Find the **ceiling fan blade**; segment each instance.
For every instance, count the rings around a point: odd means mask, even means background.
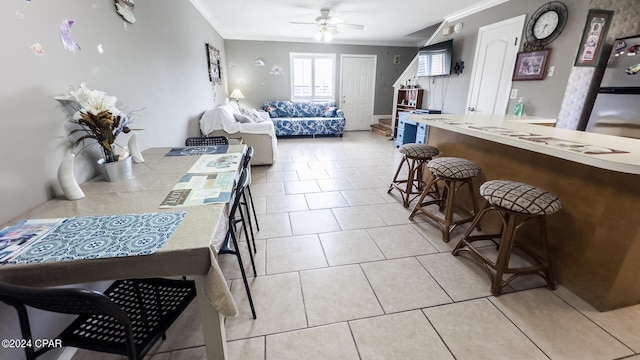
[[[291,23],[289,24],[304,25],[318,25],[318,23],[314,22],[297,22],[293,21],[288,23]]]
[[[364,29],[364,25],[357,24],[339,23],[335,25],[342,28],[345,28],[357,30],[362,30]]]

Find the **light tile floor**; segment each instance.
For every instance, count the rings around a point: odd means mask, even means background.
[[[538,280],[515,282],[506,294],[496,298],[490,295],[488,277],[478,264],[466,257],[453,257],[450,252],[462,230],[454,231],[451,243],[442,243],[440,229],[420,216],[408,221],[409,209],[403,208],[397,193],[387,194],[388,185],[400,160],[400,154],[388,138],[368,132],[348,132],[342,137],[279,139],[279,158],[277,164],[252,168],[252,189],[260,226],[256,235],[258,252],[256,259],[258,276],[249,280],[258,318],[253,321],[235,256],[220,256],[220,262],[240,312],[236,318],[226,318],[229,357],[233,360],[334,359],[595,359],[640,359],[640,305],[602,313],[561,286],[553,292],[543,288]],[[192,305],[170,330],[167,340],[157,346],[147,358],[157,360],[205,359],[197,307]],[[79,351],[73,360],[119,358]]]

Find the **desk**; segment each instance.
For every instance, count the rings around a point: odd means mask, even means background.
[[[152,255],[45,263],[35,263],[15,265],[0,265],[0,280],[12,283],[39,286],[52,286],[117,279],[188,275],[194,276],[197,288],[199,308],[201,313],[203,331],[208,359],[227,359],[224,325],[224,315],[235,315],[237,309],[217,262],[215,250],[211,249],[215,239],[222,239],[227,229],[227,204],[212,204],[204,206],[178,208],[188,213],[161,249]],[[37,218],[60,218],[90,215],[108,215],[122,213],[147,213],[165,211],[175,211],[175,209],[159,209],[159,205],[176,183],[190,169],[198,156],[182,156],[164,157],[170,148],[154,148],[143,152],[145,162],[133,165],[134,178],[113,183],[105,182],[98,179],[89,181],[81,185],[87,197],[75,201],[53,199],[21,215],[6,225],[10,225],[22,219]],[[246,147],[242,145],[229,145],[228,153],[244,152]]]
[[[540,187],[558,196],[563,204],[563,209],[547,218],[551,254],[557,281],[601,311],[605,311],[640,303],[640,282],[636,279],[640,269],[640,185],[640,140],[529,124],[527,120],[544,122],[544,118],[509,121],[510,116],[420,115],[409,115],[409,119],[429,125],[428,143],[439,148],[442,156],[454,156],[471,160],[481,167],[483,173],[475,183],[476,188],[484,181],[494,179],[514,180]],[[592,154],[578,152],[575,148],[554,146],[485,130],[491,126],[574,142],[623,151],[625,153]]]

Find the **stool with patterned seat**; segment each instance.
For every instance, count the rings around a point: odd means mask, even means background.
[[[425,201],[426,197],[434,192],[424,190],[408,219],[412,220],[418,212],[425,215],[438,223],[442,230],[444,242],[449,242],[450,236],[450,232],[458,225],[472,221],[477,212],[472,184],[472,178],[477,176],[480,172],[480,168],[471,161],[464,159],[452,157],[435,158],[426,165],[431,172],[432,176],[424,189],[429,189],[441,182],[443,187],[442,193],[436,192],[437,196],[432,200]],[[465,184],[467,186],[472,204],[472,210],[466,210],[466,216],[454,220],[455,197],[457,193]],[[437,204],[440,212],[444,212],[444,218],[427,209],[428,205]]]
[[[398,167],[387,193],[390,193],[394,188],[400,191],[403,201],[404,208],[408,207],[411,200],[411,195],[418,195],[422,193],[425,183],[422,178],[424,164],[429,162],[431,159],[439,154],[439,150],[435,147],[429,145],[423,144],[408,143],[401,146],[399,151],[404,155]],[[405,162],[408,167],[408,172],[407,179],[398,179],[400,173]]]
[[[462,251],[468,251],[484,265],[492,281],[491,293],[495,296],[499,296],[505,286],[517,277],[534,274],[541,276],[546,282],[549,289],[554,289],[555,285],[548,250],[545,217],[561,209],[561,202],[557,197],[539,188],[518,182],[503,180],[492,180],[480,185],[480,195],[488,201],[476,217],[470,227],[452,251],[453,255],[457,255]],[[523,226],[530,222],[535,223],[538,227],[540,234],[541,249],[536,252],[531,248],[523,246],[520,241],[516,241],[516,236]],[[471,235],[476,224],[489,212],[495,212],[499,215],[501,222],[501,229],[499,233],[488,235]],[[473,246],[473,242],[480,240],[493,240],[498,239],[498,253],[495,261],[482,253],[481,248]],[[509,265],[514,246],[523,250],[533,262],[530,266],[511,268]],[[509,278],[503,281],[503,276],[510,274]]]

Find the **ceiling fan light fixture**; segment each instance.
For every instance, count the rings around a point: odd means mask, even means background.
[[[322,27],[314,36],[314,37],[317,41],[321,41],[328,42],[332,40],[333,36],[333,35],[330,30],[325,27]]]

